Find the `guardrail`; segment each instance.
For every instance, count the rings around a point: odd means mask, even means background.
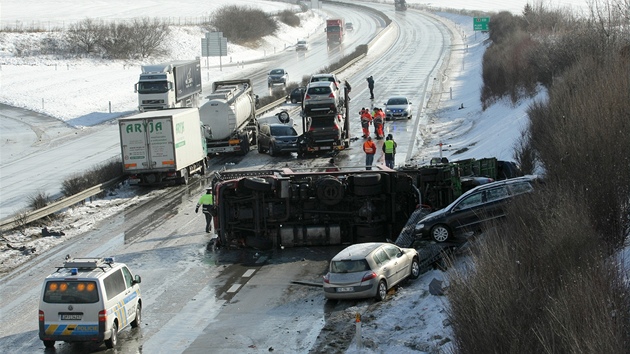
[[[69,197],[60,200],[52,203],[43,208],[37,210],[20,213],[13,217],[0,221],[0,232],[5,232],[16,227],[20,224],[27,224],[45,217],[83,201],[86,199],[98,194],[123,180],[123,176],[93,187]],[[286,97],[281,98],[262,107],[256,110],[255,115],[258,116],[276,108],[286,102]],[[378,13],[388,22],[387,26],[374,37],[368,44],[368,50],[388,31],[392,28],[392,23],[386,15],[381,12]],[[366,57],[366,54],[362,54],[349,62],[340,68],[333,71],[334,74],[339,74],[360,60]],[[353,6],[361,6],[359,5],[350,5]]]
[[[71,196],[52,203],[42,208],[36,210],[18,214],[12,218],[8,218],[4,220],[0,221],[0,232],[5,232],[16,227],[20,226],[20,224],[27,224],[55,213],[61,210],[72,206],[100,193],[122,181],[124,177],[119,177],[90,188]]]

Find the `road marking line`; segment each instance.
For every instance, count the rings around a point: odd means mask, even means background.
[[[253,269],[248,269],[243,275],[242,277],[249,277],[257,270]]]
[[[241,284],[235,284],[231,286],[227,291],[227,293],[233,293],[238,291],[238,290],[241,286]]]

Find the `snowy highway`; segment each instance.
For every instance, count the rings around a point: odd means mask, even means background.
[[[343,246],[266,251],[245,250],[233,251],[208,249],[209,236],[203,232],[201,216],[194,213],[194,206],[208,181],[194,178],[188,186],[168,188],[159,196],[104,221],[96,229],[59,246],[7,275],[0,281],[0,298],[5,299],[0,306],[0,347],[7,351],[29,353],[43,351],[43,345],[37,336],[37,318],[38,300],[42,279],[60,265],[65,255],[96,256],[115,255],[118,261],[127,263],[134,272],[142,276],[143,320],[140,328],[120,332],[118,353],[207,353],[210,348],[222,353],[297,353],[316,352],[322,341],[331,340],[321,331],[333,311],[344,311],[355,302],[348,302],[339,307],[327,305],[320,287],[292,283],[319,283],[326,269],[327,261]],[[417,127],[426,122],[422,107],[438,71],[452,48],[452,33],[435,17],[415,11],[398,14],[390,7],[377,6],[391,17],[395,24],[379,41],[377,47],[363,62],[350,68],[343,76],[353,83],[351,113],[363,107],[379,107],[391,95],[408,95],[415,105],[413,119],[388,123],[385,131],[393,134],[399,146],[395,164],[401,165],[410,159],[418,142]],[[75,159],[93,165],[90,159],[98,155],[102,160],[118,155],[117,124],[106,123],[93,132],[87,131],[77,139],[66,139],[73,144],[52,144],[46,151],[26,154],[17,172],[5,169],[3,156],[2,194],[5,201],[5,186],[14,188],[25,180],[25,166],[34,171],[45,169],[38,177],[55,181],[55,174],[74,165],[74,161],[61,161],[57,155],[70,148]],[[213,161],[212,169],[222,168],[228,163],[238,168],[268,168],[276,166],[322,166],[329,158],[300,159],[296,156],[272,157],[252,151],[243,158],[220,158]],[[360,139],[352,143],[350,149],[338,155],[338,165],[359,166],[365,162]],[[103,344],[74,344],[57,343],[55,353],[88,353],[105,351]],[[365,78],[372,75],[376,78],[375,100],[370,102]],[[359,136],[358,114],[350,117],[352,135]],[[356,20],[359,25],[376,31],[378,25]],[[83,147],[95,144],[103,150],[95,153]],[[60,136],[73,132],[58,126]],[[51,165],[41,166],[42,153]],[[324,51],[312,55],[320,58],[326,56]],[[3,205],[3,217],[14,210],[5,210]]]

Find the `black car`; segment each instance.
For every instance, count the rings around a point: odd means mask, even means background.
[[[331,115],[315,117],[308,117],[306,122],[307,126],[304,136],[308,146],[314,147],[318,150],[332,150],[334,146],[339,146],[344,135],[344,119],[342,115],[338,114],[339,115]]]
[[[516,178],[483,184],[472,189],[462,195],[446,207],[428,215],[419,221],[415,226],[416,236],[423,238],[428,238],[438,242],[444,242],[464,232],[480,230],[483,224],[496,220],[505,216],[505,205],[515,197],[522,194],[532,192],[534,188],[533,183],[537,178],[533,176],[524,176]]]
[[[259,127],[258,144],[258,152],[261,153],[268,151],[269,155],[273,156],[280,153],[295,152],[299,152],[300,148],[298,134],[293,127],[283,124],[264,124]]]
[[[291,91],[291,93],[287,96],[287,100],[288,100],[292,103],[301,103],[303,100],[304,95],[306,91],[306,87],[300,86],[302,87],[298,87]]]

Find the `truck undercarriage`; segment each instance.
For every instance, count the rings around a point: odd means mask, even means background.
[[[286,169],[273,171],[259,171],[223,172],[217,173],[213,185],[218,213],[216,220],[217,231],[221,244],[236,247],[270,248],[338,244],[385,240],[396,237],[419,203],[419,194],[408,175],[391,170],[320,172],[299,172]]]

